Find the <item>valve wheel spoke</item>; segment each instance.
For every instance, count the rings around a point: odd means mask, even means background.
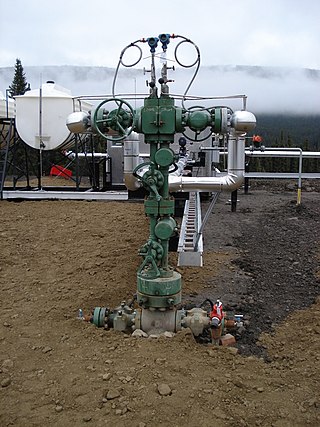
[[[126,132],[124,128],[122,126],[119,121],[117,121],[117,125],[123,134],[127,133]]]
[[[124,102],[121,100],[119,104],[118,109],[115,115],[115,117],[118,117],[120,114],[120,112],[122,108],[122,106]]]

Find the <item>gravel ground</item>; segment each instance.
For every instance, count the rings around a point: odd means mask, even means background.
[[[320,426],[320,369],[319,228],[320,194],[312,184],[303,192],[301,208],[295,206],[296,193],[285,184],[253,185],[248,196],[239,191],[238,211],[232,214],[227,195],[221,196],[211,216],[204,235],[204,268],[181,268],[185,304],[197,304],[207,297],[221,298],[226,307],[244,315],[244,327],[237,332],[237,349],[198,344],[186,330],[177,334],[172,338],[140,339],[112,331],[104,331],[77,319],[78,308],[88,312],[96,305],[114,306],[135,292],[135,271],[140,262],[137,251],[148,235],[148,223],[144,216],[142,203],[86,202],[1,202],[0,329],[0,426],[79,426],[83,425],[144,427],[157,426],[274,426]],[[176,254],[171,254],[172,263],[176,263]]]
[[[237,208],[237,213],[230,212],[227,195],[222,196],[211,217],[206,230],[206,249],[218,251],[232,247],[236,256],[232,261],[233,266],[241,268],[212,281],[212,290],[217,289],[216,293],[230,308],[244,315],[246,326],[238,340],[238,346],[241,353],[247,354],[266,355],[264,349],[255,344],[261,332],[270,331],[291,312],[308,307],[314,302],[319,293],[319,280],[315,280],[315,273],[318,269],[319,257],[320,227],[320,192],[303,192],[302,203],[298,208],[296,204],[296,192],[283,192],[284,187],[278,184],[274,187],[269,185],[269,190],[253,188],[247,195],[241,195]]]

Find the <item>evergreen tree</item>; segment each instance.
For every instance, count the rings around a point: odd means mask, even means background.
[[[17,58],[16,61],[14,73],[14,77],[12,83],[9,87],[9,89],[11,97],[13,97],[17,95],[23,95],[26,91],[26,90],[30,89],[28,84],[27,83],[21,60]]]

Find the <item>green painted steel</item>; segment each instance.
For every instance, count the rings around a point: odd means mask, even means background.
[[[171,217],[169,216],[162,219],[160,219],[155,227],[155,233],[156,235],[159,239],[164,240],[168,239],[172,236],[174,231],[176,227],[176,221]]]
[[[97,326],[98,327],[104,327],[105,325],[106,308],[99,307],[95,307],[93,315],[93,324]]]
[[[146,199],[144,203],[144,206],[146,215],[158,215],[159,213],[159,204],[156,200],[150,199]]]
[[[197,131],[201,131],[205,129],[209,125],[211,121],[211,117],[209,113],[206,111],[194,111],[192,112],[191,112],[188,120],[188,124],[191,129]]]
[[[145,307],[167,308],[177,304],[181,301],[181,275],[173,270],[169,265],[168,260],[169,240],[177,226],[174,216],[174,199],[170,196],[168,183],[169,169],[174,163],[175,157],[170,145],[174,140],[174,136],[178,129],[184,129],[183,124],[184,117],[182,109],[175,107],[173,99],[167,96],[157,97],[152,96],[144,100],[144,106],[136,112],[138,116],[135,120],[136,130],[144,134],[145,140],[150,146],[150,163],[143,166],[149,166],[140,179],[143,185],[149,194],[144,203],[145,213],[150,219],[150,230],[149,239],[146,244],[142,246],[139,253],[144,259],[138,270],[137,276],[138,302]]]
[[[156,279],[145,279],[144,277],[138,276],[138,291],[143,294],[150,296],[150,295],[159,296],[169,296],[178,293],[181,289],[180,284],[181,286],[181,276],[179,272],[173,271],[171,276],[173,277],[165,278],[160,277]]]
[[[168,148],[160,148],[155,154],[155,161],[158,165],[163,167],[167,167],[173,164],[174,160],[174,154],[172,150]]]
[[[113,98],[105,100],[98,105],[94,112],[92,120],[92,126],[95,131],[97,131],[100,136],[109,141],[120,141],[124,139],[130,135],[133,129],[132,125],[133,123],[134,111],[130,104],[122,99],[118,98]],[[118,108],[110,112],[104,108],[105,104],[114,102],[117,104]],[[119,136],[108,136],[109,127],[115,131],[118,132]],[[127,109],[122,108],[124,105]]]
[[[222,124],[222,114],[220,108],[215,108],[210,111],[198,106],[189,108],[188,110],[175,106],[175,101],[166,93],[158,97],[156,90],[151,90],[149,98],[145,98],[143,106],[133,111],[131,106],[121,99],[103,101],[94,112],[93,123],[99,133],[103,135],[104,130],[110,128],[118,132],[120,140],[132,130],[144,134],[144,140],[150,147],[150,161],[139,165],[133,172],[134,176],[138,178],[148,193],[144,203],[145,214],[149,219],[149,236],[145,244],[140,248],[139,253],[143,260],[137,271],[137,288],[138,302],[144,307],[169,308],[181,302],[181,275],[171,268],[168,261],[169,241],[177,226],[174,216],[174,201],[169,192],[169,171],[175,163],[175,156],[170,146],[174,141],[174,135],[178,132],[184,132],[187,127],[196,133],[196,137],[204,130],[209,127],[216,132],[220,131]],[[100,325],[104,322],[102,318],[105,314],[98,307],[94,313],[93,319],[95,324]],[[118,108],[110,112],[102,108],[107,102],[116,101]]]
[[[141,294],[137,291],[137,300],[139,304],[145,308],[151,308],[149,307],[162,309],[164,308],[168,309],[173,307],[180,303],[181,303],[182,298],[181,297],[181,292],[178,293],[174,295],[169,296],[154,296],[152,295],[148,296]]]
[[[152,97],[144,99],[144,106],[140,109],[136,111],[135,126],[135,130],[144,134],[145,136],[145,142],[150,143],[166,142],[168,141],[173,142],[176,131],[176,108],[174,105],[174,99],[168,97],[156,98]]]
[[[181,276],[177,271],[172,271],[172,277],[159,277],[155,279],[148,279],[138,274],[137,281],[137,298],[138,302],[145,307],[168,308],[173,306],[181,302]]]
[[[221,131],[222,121],[222,112],[220,108],[216,108],[214,111],[214,131],[215,133],[219,133]]]
[[[173,215],[174,213],[175,202],[173,198],[169,198],[171,199],[161,199],[158,205],[158,211],[160,216],[167,215]]]

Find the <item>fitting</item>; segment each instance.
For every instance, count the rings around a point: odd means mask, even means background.
[[[198,336],[202,334],[204,330],[205,329],[209,327],[210,321],[206,311],[205,311],[200,308],[196,307],[186,312],[186,316],[182,319],[181,323],[183,327],[190,328],[192,332],[195,336]]]

